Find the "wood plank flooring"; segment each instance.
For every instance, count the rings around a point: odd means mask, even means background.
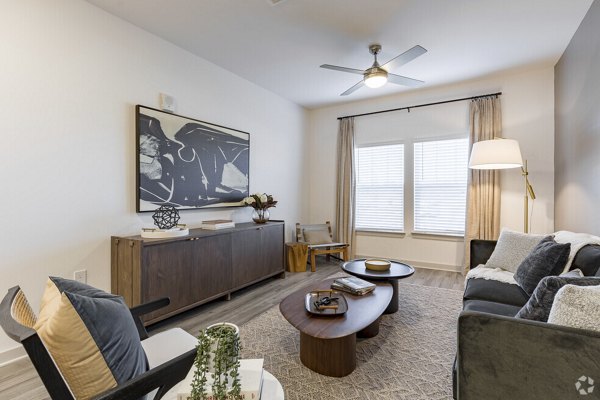
[[[296,290],[312,283],[320,281],[333,274],[341,271],[338,262],[327,262],[323,259],[317,259],[317,272],[287,273],[285,279],[274,278],[239,291],[233,294],[230,301],[218,300],[158,323],[148,329],[150,334],[179,326],[194,335],[201,329],[213,323],[225,321],[240,325],[259,315],[280,302],[284,298]],[[42,383],[28,358],[27,357],[0,368],[0,400],[45,400],[49,397]],[[458,290],[463,290],[464,284],[464,278],[461,274],[454,272],[417,268],[414,275],[400,282]]]

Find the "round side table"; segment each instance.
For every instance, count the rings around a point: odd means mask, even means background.
[[[391,264],[390,269],[385,271],[375,271],[367,269],[365,265],[365,259],[355,259],[344,263],[341,268],[346,272],[350,274],[369,281],[387,281],[392,285],[393,291],[393,296],[384,314],[390,314],[398,311],[398,280],[409,277],[415,273],[414,267],[398,261],[390,260]]]
[[[263,385],[261,393],[261,399],[268,400],[285,400],[285,397],[283,388],[279,381],[270,373],[264,369],[263,376]]]

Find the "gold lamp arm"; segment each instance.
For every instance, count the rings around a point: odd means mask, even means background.
[[[523,168],[521,166],[522,174],[523,178],[524,176],[525,183],[524,206],[524,232],[527,233],[529,232],[529,212],[528,199],[530,198],[535,201],[536,197],[532,186],[529,181],[528,176],[529,175],[527,165],[527,160],[525,160]]]

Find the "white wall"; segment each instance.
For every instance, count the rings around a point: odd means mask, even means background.
[[[71,277],[76,269],[87,268],[89,284],[110,290],[110,236],[136,234],[142,226],[152,226],[151,214],[135,214],[135,160],[134,105],[141,104],[157,108],[159,91],[176,97],[179,114],[246,131],[251,133],[250,190],[272,193],[280,202],[271,214],[273,219],[284,219],[290,226],[303,219],[302,187],[306,113],[302,108],[99,9],[83,1],[53,0],[4,2],[0,20],[0,88],[0,116],[3,147],[0,168],[3,172],[0,206],[2,217],[0,245],[0,294],[13,285],[21,285],[36,310],[47,275]],[[233,216],[237,220],[249,220],[249,209],[182,212],[182,222],[194,226],[204,219]],[[0,364],[15,354],[15,344],[1,332],[0,337]]]
[[[311,179],[309,191],[309,216],[311,223],[335,219],[336,142],[338,126],[337,117],[360,113],[497,92],[502,91],[503,136],[519,140],[524,158],[529,159],[530,177],[537,196],[534,206],[532,224],[532,232],[553,232],[554,225],[553,139],[554,135],[553,76],[552,67],[513,72],[463,83],[318,109],[309,111],[310,126],[308,162]],[[389,235],[374,235],[370,233],[357,235],[356,254],[367,256],[379,256],[406,260],[420,266],[456,270],[460,270],[464,257],[463,240],[430,238],[408,234],[404,237]],[[427,122],[433,128],[433,136],[446,125],[449,133],[467,126],[468,102],[436,106],[425,109],[397,112],[395,116],[384,114],[356,119],[357,141],[365,141],[365,135],[372,135],[372,140],[388,140],[388,131],[382,139],[381,127],[389,122],[389,129],[393,129],[396,123],[403,126],[413,125],[419,130],[419,121],[424,115],[437,120]],[[516,230],[523,230],[523,180],[518,170],[501,171],[502,189],[501,225]],[[379,118],[381,122],[376,125],[370,122]],[[408,223],[405,230],[411,230]]]

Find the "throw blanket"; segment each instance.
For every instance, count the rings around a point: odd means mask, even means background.
[[[481,264],[467,273],[466,280],[471,279],[483,279],[501,281],[499,282],[518,285],[514,278],[514,273],[509,271],[504,270],[499,268],[489,268]]]
[[[559,231],[554,234],[554,238],[557,243],[571,243],[570,254],[566,265],[564,271],[565,272],[569,271],[576,254],[581,248],[589,244],[595,244],[600,245],[600,237],[587,234],[583,233],[576,233],[568,231]]]

